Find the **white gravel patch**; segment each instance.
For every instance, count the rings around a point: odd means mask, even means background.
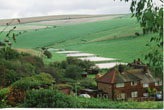
[[[101,69],[107,69],[112,68],[117,65],[121,64],[126,65],[128,63],[124,63],[118,62],[120,63],[116,62],[118,63],[114,62],[116,63],[106,63],[94,64]]]
[[[80,58],[78,59],[85,61],[83,60],[90,61],[112,61],[117,59],[111,58],[99,57],[86,57],[84,58]]]
[[[57,51],[61,50],[61,49],[49,48],[48,51]]]
[[[61,53],[65,54],[74,53],[79,53],[79,51],[58,51],[55,53]]]
[[[86,56],[84,57],[93,56],[97,56],[95,54],[83,53],[76,53],[72,54],[67,54],[67,57],[78,57],[83,56],[81,57]]]

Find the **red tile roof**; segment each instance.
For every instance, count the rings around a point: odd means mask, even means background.
[[[98,82],[107,83],[111,84],[115,83],[119,83],[133,81],[142,80],[136,76],[132,74],[130,74],[126,71],[125,71],[122,73],[121,73],[115,69],[112,70],[101,77],[96,80]]]
[[[104,75],[96,80],[96,81],[106,83],[114,83],[115,79],[116,69],[113,69],[113,70]]]

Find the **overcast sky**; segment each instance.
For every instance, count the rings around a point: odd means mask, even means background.
[[[130,3],[120,2],[120,0],[78,0],[0,0],[0,19],[16,18],[29,17],[41,16],[54,15],[73,14],[117,14],[130,13],[129,9],[130,5]]]

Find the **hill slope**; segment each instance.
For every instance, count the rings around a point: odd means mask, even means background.
[[[90,23],[84,23],[71,25],[63,26],[59,26],[48,29],[43,29],[36,31],[31,31],[21,35],[17,40],[17,43],[13,45],[15,46],[13,47],[26,48],[35,48],[46,47],[63,48],[71,50],[76,50],[86,52],[94,53],[104,57],[111,57],[120,59],[125,62],[127,62],[131,61],[135,58],[139,57],[143,58],[148,49],[145,45],[149,40],[151,35],[144,36],[141,34],[142,30],[137,22],[135,18],[131,18],[130,15],[125,15],[125,16],[103,21],[96,22]],[[136,32],[140,33],[140,37],[136,37],[135,34]]]

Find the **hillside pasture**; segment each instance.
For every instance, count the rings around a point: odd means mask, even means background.
[[[60,26],[55,28],[45,29],[41,29],[37,31],[30,31],[26,33],[23,34],[17,38],[17,43],[13,45],[16,48],[39,48],[44,47],[60,49],[64,49],[68,51],[79,51],[83,53],[87,53],[96,54],[96,56],[100,57],[111,58],[120,59],[122,63],[123,62],[127,62],[125,63],[131,62],[135,59],[141,58],[141,60],[143,60],[146,53],[150,50],[145,46],[147,42],[149,42],[151,36],[154,36],[154,34],[144,35],[142,34],[142,30],[139,26],[136,19],[135,18],[131,18],[129,14],[124,16],[113,19],[103,21],[88,23],[77,24],[64,26]],[[140,33],[140,36],[135,36],[136,32]]]
[[[18,41],[14,46],[14,47],[31,48],[45,47],[52,46],[62,46],[78,44],[90,42],[92,41],[92,42],[97,39],[104,39],[104,38],[109,40],[110,39],[128,36],[131,34],[132,36],[137,30],[137,32],[141,30],[140,28],[135,29],[135,32],[134,29],[131,27],[135,27],[139,25],[134,23],[136,23],[136,19],[131,19],[130,16],[125,16],[121,18],[117,18],[109,20],[96,22],[91,23],[75,24],[77,25],[62,26],[54,28],[46,29],[42,29],[38,31],[31,31],[20,36],[17,40]],[[124,27],[127,33],[126,33],[122,35],[122,30]],[[129,29],[127,32],[127,28],[129,25]],[[126,22],[127,20],[128,22],[128,23]],[[133,30],[133,31],[131,30],[132,28]]]

